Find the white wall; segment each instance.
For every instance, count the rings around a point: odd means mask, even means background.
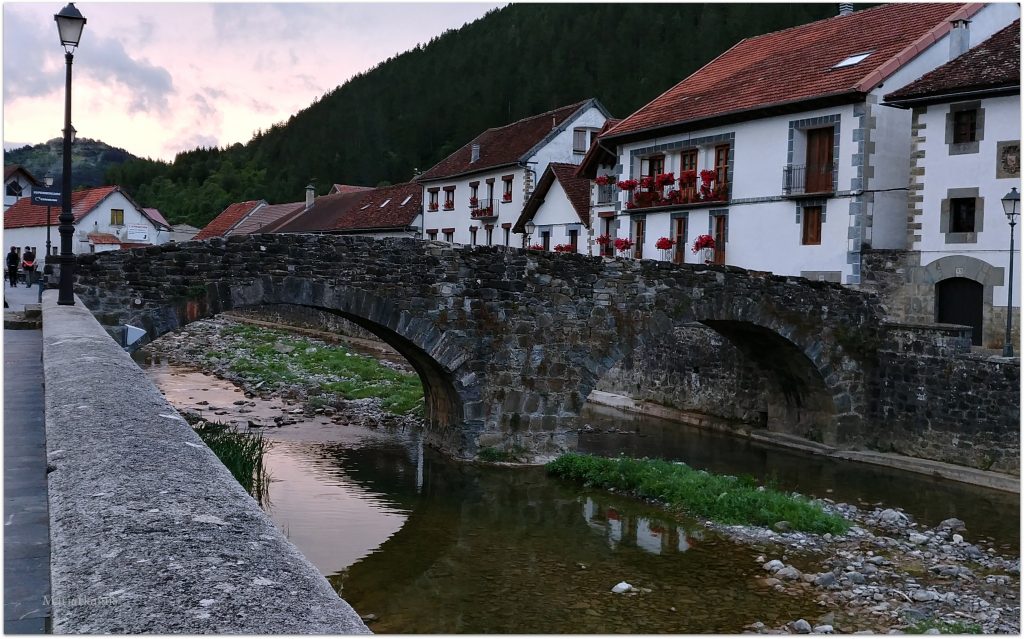
[[[569,243],[569,229],[577,229],[577,253],[588,254],[589,231],[583,224],[569,201],[567,196],[559,181],[555,179],[546,196],[544,201],[539,207],[532,221],[537,227],[530,239],[530,244],[542,244],[542,234],[545,230],[550,233],[550,248],[553,252],[555,245]],[[597,247],[594,246],[592,254],[597,254]]]
[[[12,178],[4,183],[4,211],[20,199],[26,197],[31,197],[34,188],[31,182],[21,173],[17,171]],[[20,198],[15,196],[10,196],[6,194],[6,185],[12,181],[16,181],[22,188],[22,194]]]
[[[554,137],[530,158],[530,166],[536,170],[537,180],[541,176],[549,163],[556,162],[579,164],[585,155],[573,153],[573,129],[578,128],[585,128],[600,129],[607,119],[597,107],[589,107],[575,119],[565,122],[563,130]]]
[[[926,124],[924,143],[919,147],[926,152],[921,164],[926,170],[921,180],[924,185],[920,234],[922,238],[911,247],[921,252],[921,265],[925,266],[943,257],[954,255],[970,256],[997,267],[1007,268],[1009,260],[1009,225],[1002,208],[1001,199],[1015,186],[1020,192],[1021,182],[1019,178],[996,179],[996,148],[999,141],[1020,140],[1021,132],[1020,100],[1019,95],[981,99],[981,107],[984,111],[984,127],[978,153],[950,155],[945,139],[946,116],[950,107],[949,103],[928,106],[920,121]],[[941,201],[948,196],[948,189],[979,188],[979,196],[984,198],[984,211],[976,211],[975,216],[983,214],[982,229],[976,236],[976,243],[946,243],[944,234],[940,230]],[[1020,224],[1018,219],[1015,243],[1014,301],[1020,303]],[[1006,304],[1008,286],[995,286],[993,303],[997,306]]]
[[[93,232],[108,233],[119,237],[122,241],[155,244],[161,244],[167,242],[170,237],[170,232],[165,230],[158,230],[121,192],[113,192],[88,214],[76,223],[75,248],[74,253],[85,253],[90,252],[90,246],[86,235]],[[149,234],[147,240],[129,240],[127,234],[130,225],[143,225],[149,228]],[[123,218],[124,224],[116,226],[111,225],[111,209],[121,209],[125,212]],[[98,246],[97,251],[102,250]]]

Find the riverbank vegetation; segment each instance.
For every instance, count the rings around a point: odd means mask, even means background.
[[[849,529],[850,523],[841,517],[827,513],[820,507],[805,498],[787,494],[769,487],[760,486],[752,479],[710,474],[705,471],[694,469],[682,463],[647,459],[607,458],[571,453],[561,456],[547,465],[547,470],[554,475],[593,487],[627,491],[640,497],[660,500],[671,507],[683,509],[692,514],[726,524],[769,526],[785,521],[792,529],[806,532],[841,534]]]
[[[226,424],[202,419],[197,416],[187,415],[186,418],[203,441],[220,460],[247,492],[263,506],[266,500],[270,478],[265,466],[264,457],[272,444],[260,433],[253,433],[240,431]]]
[[[372,358],[349,352],[344,347],[330,345],[277,330],[238,323],[223,328],[221,332],[226,348],[207,352],[203,358],[207,360],[229,360],[228,370],[253,384],[260,384],[269,389],[291,384],[303,384],[313,404],[328,405],[336,398],[351,400],[374,398],[380,400],[381,409],[397,415],[421,415],[423,410],[423,389],[417,374],[391,368]]]

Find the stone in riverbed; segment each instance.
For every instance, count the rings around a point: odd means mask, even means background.
[[[799,634],[809,634],[812,630],[811,626],[805,619],[799,619],[791,623],[791,627],[793,631]]]
[[[854,584],[863,584],[865,581],[865,577],[860,573],[855,571],[851,571],[846,573],[843,575],[845,579]]]
[[[956,534],[952,535],[952,540],[954,544],[959,544],[963,543],[964,539],[962,535]]]
[[[633,590],[633,586],[623,581],[615,585],[610,591],[617,594],[621,594],[629,592]]]
[[[911,594],[912,599],[917,602],[927,602],[936,600],[939,596],[934,590],[918,589]]]
[[[800,571],[791,565],[788,565],[774,573],[778,579],[790,580],[799,580],[803,574]]]
[[[908,536],[911,543],[919,545],[927,542],[929,538],[925,535],[918,533],[912,533]]]
[[[950,518],[942,521],[937,527],[939,529],[946,529],[954,531],[959,531],[966,530],[965,522],[956,518]]]
[[[812,631],[816,634],[830,634],[834,632],[834,629],[832,625],[825,624],[823,625],[815,626]]]
[[[910,519],[904,514],[892,509],[885,509],[880,513],[878,517],[881,522],[894,525],[907,523]]]
[[[836,577],[834,573],[830,572],[824,572],[817,575],[814,580],[814,584],[818,586],[822,586],[826,587],[831,585],[835,583]]]
[[[763,569],[770,572],[774,573],[783,568],[785,564],[779,560],[775,559],[768,562],[763,565]]]
[[[782,520],[775,523],[772,527],[775,531],[780,532],[788,532],[792,531],[792,526],[788,521]]]

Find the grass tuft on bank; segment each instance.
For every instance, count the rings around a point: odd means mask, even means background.
[[[262,505],[266,499],[270,478],[265,466],[264,457],[272,444],[260,434],[240,431],[224,423],[205,420],[191,416],[186,416],[195,431],[203,441],[220,460],[247,492]]]
[[[796,497],[771,488],[759,487],[753,479],[710,474],[683,464],[660,460],[621,458],[605,458],[569,452],[545,466],[550,474],[589,486],[630,492],[640,497],[657,499],[672,507],[724,524],[771,526],[780,521],[787,521],[793,529],[806,532],[841,534],[849,529],[850,523],[841,517],[829,514],[806,498]]]
[[[235,337],[245,345],[244,349],[233,353],[230,367],[232,371],[254,382],[263,382],[269,387],[318,379],[318,387],[310,389],[310,396],[334,395],[347,400],[379,398],[383,409],[396,415],[423,414],[423,390],[418,375],[389,368],[373,358],[348,352],[344,348],[311,341],[282,331],[243,324],[236,324],[221,330],[222,335]],[[223,356],[223,353],[210,353],[208,357]]]

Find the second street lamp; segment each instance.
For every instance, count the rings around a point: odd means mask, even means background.
[[[71,124],[71,91],[73,52],[79,43],[86,20],[73,4],[69,3],[54,17],[57,24],[60,40],[65,49],[66,56],[65,117],[63,143],[62,208],[59,218],[60,249],[61,248],[59,263],[61,267],[57,304],[62,305],[74,305],[73,274],[75,259],[72,249],[74,230],[74,218],[71,205],[71,147],[73,136],[73,128]]]
[[[1010,245],[1008,287],[1007,294],[1007,317],[1003,353],[1003,357],[1013,357],[1012,330],[1012,320],[1013,270],[1015,225],[1019,214],[1020,196],[1015,186],[1001,201],[1010,226]]]

